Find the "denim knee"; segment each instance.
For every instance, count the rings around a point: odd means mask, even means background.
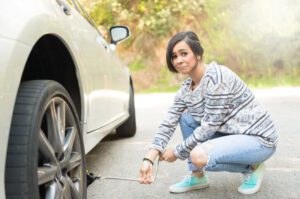
[[[182,113],[180,119],[179,118],[179,123],[184,140],[185,139],[191,135],[192,134],[193,134],[194,129],[195,129],[199,126],[200,126],[199,122],[197,122],[189,112],[186,111]]]
[[[181,115],[179,119],[179,123],[182,128],[182,126],[184,127],[188,126],[188,127],[196,129],[194,128],[196,128],[201,125],[200,124],[200,123],[196,121],[192,115],[187,111],[184,111]]]
[[[185,125],[187,125],[187,121],[188,113],[187,111],[184,111],[181,115],[179,119],[179,124],[180,126]]]

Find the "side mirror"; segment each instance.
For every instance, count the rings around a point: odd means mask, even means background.
[[[130,32],[128,27],[124,26],[112,26],[110,29],[111,43],[116,45],[118,43],[124,40],[130,36]]]

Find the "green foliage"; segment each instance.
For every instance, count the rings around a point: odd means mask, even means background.
[[[136,56],[136,58],[128,64],[128,68],[129,67],[131,71],[137,71],[141,70],[145,68],[145,66],[142,60],[142,58],[139,54],[139,56]]]
[[[281,76],[274,78],[274,76],[271,76],[263,77],[259,79],[256,78],[248,79],[247,82],[250,87],[257,88],[275,87],[280,86],[299,86],[300,84],[300,80],[299,76],[291,76],[283,75],[285,76]]]
[[[168,35],[174,29],[179,26],[178,19],[183,17],[194,13],[198,13],[200,7],[203,3],[203,1],[177,0],[143,0],[139,1],[119,0],[91,0],[92,10],[91,8],[90,13],[97,25],[111,26],[115,22],[121,22],[126,21],[127,23],[131,23],[136,27],[132,27],[139,33],[145,32],[157,37],[160,37]]]
[[[268,82],[277,85],[276,82],[286,83],[297,79],[292,77],[290,73],[292,67],[300,68],[300,58],[298,49],[300,45],[300,38],[297,34],[296,30],[300,31],[300,24],[295,23],[294,32],[288,31],[271,32],[265,33],[263,30],[267,28],[261,26],[264,20],[258,10],[252,7],[258,7],[263,3],[259,0],[247,0],[243,1],[237,0],[211,0],[206,2],[204,6],[205,18],[202,24],[204,34],[200,35],[204,40],[207,61],[215,60],[231,68],[246,79],[252,82],[262,81],[264,85]],[[300,10],[300,3],[292,2],[288,0],[288,2],[281,1],[282,6],[289,7],[289,9]],[[277,71],[282,76],[286,76],[285,80],[279,81],[271,81]],[[277,26],[275,21],[265,21],[265,26]],[[295,15],[291,15],[288,20],[294,20]],[[289,32],[284,37],[281,35],[285,32]],[[271,9],[271,4],[264,9]],[[270,16],[271,10],[268,11]],[[262,21],[254,20],[258,19]]]
[[[137,6],[138,10],[137,14],[140,20],[138,25],[141,30],[148,32],[154,35],[159,37],[168,35],[170,31],[179,26],[178,19],[185,16],[189,13],[194,13],[196,8],[201,4],[201,1],[193,1],[192,3],[188,0],[175,0],[171,1],[167,0],[156,1],[150,0],[144,0],[139,2]]]
[[[143,81],[146,77],[149,80],[135,86],[138,90],[157,91],[172,90],[180,85],[181,80],[168,71],[165,65],[163,53],[170,36],[179,31],[191,30],[197,33],[205,50],[204,56],[206,63],[214,60],[229,67],[250,85],[258,87],[273,85],[300,85],[300,38],[299,34],[300,30],[300,1],[290,0],[225,0],[108,0],[84,0],[90,7],[89,11],[96,24],[107,27],[118,24],[129,26],[132,32],[131,38],[122,44],[121,54],[126,58],[134,80]],[[150,74],[144,77],[135,77],[145,73]],[[258,7],[264,4],[264,9]],[[282,17],[277,16],[283,13]]]
[[[156,87],[172,87],[172,85],[170,85],[170,81],[174,76],[174,74],[170,73],[170,72],[167,67],[168,66],[163,66],[158,74],[158,76],[156,80],[156,84],[155,82]]]
[[[110,2],[106,0],[103,1],[98,1],[94,3],[90,12],[90,14],[93,19],[97,25],[101,25],[109,27],[115,23],[114,18],[112,14],[112,6],[107,2]]]
[[[177,91],[180,87],[180,85],[168,86],[164,86],[166,85],[159,87],[151,87],[147,89],[144,89],[137,92],[140,93],[155,93],[166,92],[171,93],[172,91],[172,93]]]

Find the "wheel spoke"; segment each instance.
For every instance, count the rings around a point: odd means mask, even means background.
[[[37,170],[38,176],[38,185],[41,185],[46,183],[49,182],[53,181],[55,178],[56,173],[58,169],[56,166],[45,166],[41,167],[38,167],[38,172]]]
[[[70,127],[66,129],[66,134],[67,132],[64,146],[64,155],[65,159],[69,159],[71,155],[73,147],[77,132],[77,129],[73,127]]]
[[[46,197],[44,198],[49,199],[60,199],[62,198],[63,188],[59,182],[55,181],[55,182],[51,184],[47,190],[46,195]]]
[[[42,153],[43,157],[44,158],[50,161],[50,163],[57,164],[57,159],[56,159],[54,150],[48,140],[43,131],[40,128],[39,137],[39,142],[38,147],[40,152]]]
[[[63,149],[63,144],[62,144],[60,136],[58,119],[56,107],[55,102],[55,100],[53,99],[50,104],[48,109],[46,113],[47,118],[48,130],[48,134],[49,140],[53,147],[55,152],[56,153],[57,153],[59,157],[62,153]]]
[[[65,113],[66,105],[64,101],[62,101],[57,107],[57,117],[58,125],[59,135],[61,143],[64,143],[65,141],[65,127],[66,115]]]
[[[74,180],[76,181],[74,182],[68,177],[67,179],[69,183],[70,187],[70,191],[71,193],[72,199],[81,199],[81,194],[79,192],[79,187],[77,187],[76,188],[75,183],[78,184],[78,179]]]
[[[67,172],[68,170],[68,172],[81,165],[82,161],[82,156],[81,154],[77,152],[73,152],[71,155],[71,156],[68,167]]]
[[[71,185],[67,178],[69,177],[65,177],[65,176],[61,178],[60,181],[63,185],[63,198],[72,198],[71,196],[71,192],[70,187]]]

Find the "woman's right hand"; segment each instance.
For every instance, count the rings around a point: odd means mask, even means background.
[[[140,174],[139,183],[142,184],[151,184],[153,181],[152,173],[153,171],[153,165],[148,161],[143,161],[140,169]]]

